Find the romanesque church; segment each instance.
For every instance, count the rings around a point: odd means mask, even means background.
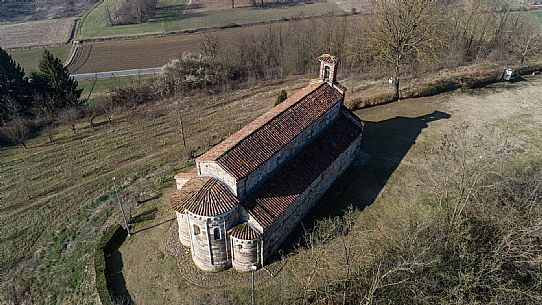
[[[183,245],[190,248],[194,263],[202,270],[216,272],[232,267],[239,271],[250,271],[252,266],[261,267],[332,184],[351,164],[359,154],[363,123],[343,105],[346,89],[336,81],[337,58],[327,54],[320,56],[320,70],[319,77],[310,81],[308,85],[208,151],[197,159],[194,171],[175,175],[177,189],[171,197],[172,208],[176,211],[180,240]]]

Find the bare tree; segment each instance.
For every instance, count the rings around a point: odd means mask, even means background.
[[[0,133],[2,137],[9,141],[13,144],[18,144],[22,145],[25,149],[29,149],[26,144],[26,141],[30,132],[30,125],[27,119],[22,118],[17,116],[8,123],[4,125],[4,126],[0,128]]]
[[[368,24],[368,42],[372,47],[376,58],[386,65],[391,66],[394,70],[393,74],[395,82],[395,98],[400,100],[400,78],[404,72],[403,67],[414,64],[419,61],[435,61],[445,40],[446,33],[443,24],[445,14],[440,13],[441,6],[438,2],[429,0],[371,0],[371,4],[374,15],[372,20]]]

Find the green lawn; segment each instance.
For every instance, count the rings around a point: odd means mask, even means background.
[[[94,87],[91,93],[96,94],[108,92],[120,88],[125,88],[131,85],[137,85],[141,82],[153,77],[153,75],[142,75],[140,76],[132,76],[109,78],[102,78],[95,81],[89,80],[84,80],[78,81],[80,89],[83,89],[82,96],[85,97],[89,94],[94,82]]]
[[[531,13],[538,18],[539,18],[540,21],[542,21],[542,10],[537,10],[539,11],[532,11]]]
[[[323,3],[290,5],[274,8],[238,8],[231,10],[224,10],[188,13],[183,13],[184,4],[175,0],[159,5],[153,18],[146,23],[140,24],[112,26],[108,23],[106,10],[108,6],[110,11],[119,6],[120,0],[106,0],[99,5],[94,7],[83,19],[77,33],[77,39],[83,39],[135,35],[153,33],[163,33],[171,31],[221,26],[233,23],[242,24],[263,21],[277,20],[283,18],[290,18],[298,16],[315,16],[330,12],[338,13],[342,11],[336,3]]]
[[[39,61],[41,59],[43,51],[47,49],[54,55],[64,61],[68,59],[69,55],[70,55],[71,45],[63,45],[63,46],[43,48],[30,49],[26,50],[19,50],[9,51],[15,61],[19,63],[25,70],[26,74],[37,70]]]

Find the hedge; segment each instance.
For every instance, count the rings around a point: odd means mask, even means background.
[[[107,272],[106,261],[105,256],[107,252],[109,252],[112,242],[123,235],[125,231],[123,227],[117,224],[113,226],[106,230],[95,250],[94,256],[95,278],[96,289],[99,295],[100,300],[103,305],[114,305],[112,301],[110,293],[108,288],[106,272]]]

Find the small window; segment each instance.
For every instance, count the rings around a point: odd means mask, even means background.
[[[325,66],[324,71],[324,77],[323,75],[324,81],[329,81],[330,75],[330,68],[329,66]]]
[[[242,245],[240,244],[238,244],[237,247],[238,249],[242,249]]]
[[[199,235],[201,231],[200,230],[199,225],[198,227],[195,223],[193,226],[193,229],[194,235]]]
[[[214,228],[213,233],[215,241],[216,240],[222,239],[221,238],[220,229],[218,228]]]

